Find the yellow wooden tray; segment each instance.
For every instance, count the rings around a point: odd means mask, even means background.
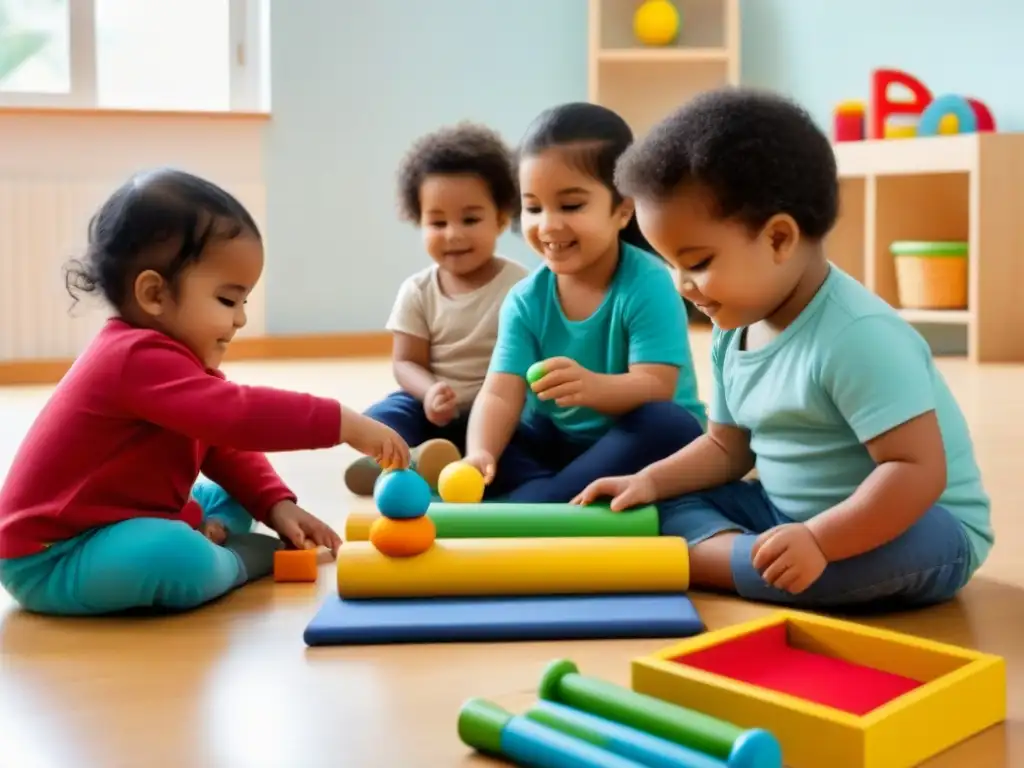
[[[633,690],[697,710],[744,727],[768,729],[782,744],[785,764],[794,768],[909,768],[1006,719],[1006,672],[1003,658],[865,625],[793,611],[779,611],[764,618],[696,636],[631,662]],[[840,702],[821,703],[783,690],[788,686],[779,683],[781,669],[804,663],[836,668],[825,697],[841,692],[844,678],[853,690],[866,677],[874,675],[898,689],[901,676],[904,684],[919,685],[875,706],[869,699],[870,710],[855,712]],[[734,651],[746,675],[700,660]],[[759,654],[756,646],[770,635],[783,646],[773,667],[774,653]]]

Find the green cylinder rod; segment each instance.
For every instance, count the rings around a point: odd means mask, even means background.
[[[623,512],[615,512],[603,505],[585,506],[557,503],[455,503],[433,502],[426,513],[435,524],[438,538],[516,538],[521,537],[540,538],[563,537],[654,537],[659,535],[659,523],[657,509],[654,504]]]
[[[574,663],[568,660],[558,660],[550,664],[542,676],[539,693],[541,699],[557,702],[679,744],[725,761],[729,759],[734,744],[744,732],[744,729],[716,718],[663,701],[596,678],[582,676]]]
[[[502,755],[501,735],[504,729],[512,719],[513,715],[499,706],[481,698],[474,698],[465,702],[460,710],[457,725],[459,737],[466,745],[481,752],[497,755]]]

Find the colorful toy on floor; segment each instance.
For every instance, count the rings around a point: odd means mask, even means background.
[[[704,626],[692,603],[684,594],[644,594],[493,597],[468,597],[416,599],[328,599],[305,629],[304,640],[308,646],[333,645],[458,642],[527,641],[606,638],[659,638],[691,636],[704,630]]]
[[[337,597],[329,598],[305,630],[308,645],[403,642],[436,642],[461,640],[658,637],[688,636],[703,631],[703,625],[686,594],[689,584],[688,546],[683,539],[658,536],[658,515],[654,506],[620,514],[601,506],[498,504],[431,503],[426,517],[435,523],[436,541],[422,554],[396,558],[380,540],[395,522],[377,513],[349,516],[345,544],[337,558]]]
[[[466,503],[473,504],[480,503],[484,495],[485,483],[483,475],[473,465],[458,461],[446,466],[440,473],[438,479],[438,492],[442,500],[447,503],[462,504]]]
[[[276,582],[316,582],[318,575],[318,554],[316,549],[281,549],[274,553],[273,577]]]
[[[337,554],[337,588],[341,598],[380,598],[549,595],[556,594],[683,593],[690,585],[687,542],[677,537],[628,538],[598,537],[564,538],[440,539],[426,552],[416,557],[394,558],[384,555],[366,542],[348,542]]]
[[[612,511],[606,504],[583,506],[554,503],[535,504],[486,502],[476,504],[433,502],[426,512],[435,524],[438,538],[508,538],[527,537],[542,538],[565,537],[655,537],[659,535],[658,509],[653,505],[633,509],[625,513]],[[369,509],[350,511],[345,524],[345,540],[350,541],[368,541],[370,527],[382,516],[375,510]]]
[[[373,547],[384,556],[393,558],[412,557],[423,554],[433,546],[436,536],[436,530],[433,521],[427,516],[405,519],[395,519],[382,516],[371,525],[369,532],[369,540]]]
[[[631,686],[634,691],[684,707],[692,707],[747,728],[763,728],[775,734],[782,746],[786,766],[798,768],[909,768],[1006,719],[1006,670],[1003,658],[842,620],[791,611],[779,611],[764,618],[690,638],[654,654],[633,660]]]
[[[850,102],[844,102],[834,111],[833,138],[836,142],[866,139],[898,138],[996,131],[996,124],[990,109],[978,99],[954,94],[945,94],[935,97],[922,81],[907,72],[895,69],[883,68],[871,72],[869,103],[862,117]],[[911,93],[911,99],[894,98],[890,93],[892,86],[900,86]]]
[[[385,472],[379,477],[374,487],[374,499],[381,514],[369,527],[368,538],[372,546],[384,557],[399,558],[421,555],[433,546],[436,536],[436,529],[433,521],[426,514],[432,499],[428,483],[412,469]]]
[[[395,520],[412,519],[418,518],[426,514],[432,500],[431,492],[428,484],[417,472],[411,469],[384,471],[375,483],[374,490],[374,503],[382,515]]]
[[[548,666],[539,685],[539,701],[522,715],[514,715],[483,699],[471,699],[459,710],[458,729],[461,741],[477,751],[511,759],[518,765],[534,765],[567,768],[571,766],[618,766],[636,768],[782,768],[782,750],[776,737],[761,729],[748,729],[594,678],[581,675],[573,662],[559,659]]]

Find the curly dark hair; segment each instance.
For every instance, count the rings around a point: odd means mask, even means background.
[[[487,184],[497,209],[511,217],[518,215],[520,203],[513,152],[497,132],[485,126],[469,122],[461,122],[452,126],[447,126],[417,139],[403,158],[398,171],[398,198],[400,217],[416,224],[421,218],[420,189],[423,182],[430,175],[475,174]]]
[[[838,182],[835,155],[828,139],[802,107],[779,95],[751,88],[731,87],[705,92],[670,114],[624,153],[616,167],[616,184],[624,193],[638,199],[663,200],[683,185],[692,184],[708,190],[720,218],[737,220],[757,231],[773,216],[782,212],[793,217],[805,237],[820,241],[834,226],[838,212]]]

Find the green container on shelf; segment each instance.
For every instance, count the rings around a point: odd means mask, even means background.
[[[920,309],[953,310],[966,309],[968,302],[968,243],[961,241],[896,241],[890,244],[890,251],[895,260],[895,265],[898,301],[903,308]]]

